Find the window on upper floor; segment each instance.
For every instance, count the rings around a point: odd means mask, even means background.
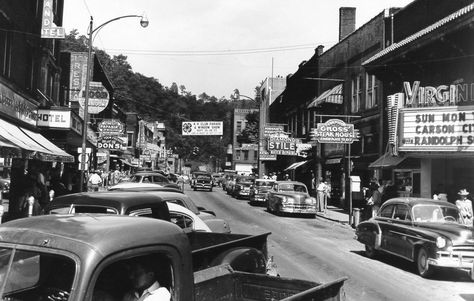
[[[376,77],[373,75],[366,74],[366,94],[365,101],[366,101],[365,106],[366,110],[377,106],[377,91],[378,89]]]
[[[133,147],[134,133],[135,132],[127,132],[127,136],[128,140],[127,143],[127,147]]]
[[[240,134],[242,130],[242,121],[237,121],[236,124],[236,134]]]
[[[10,75],[11,55],[11,51],[12,37],[10,32],[6,31],[0,30],[0,67],[1,75],[8,78]]]
[[[243,153],[244,160],[247,160],[245,161],[249,160],[249,151],[248,150],[244,150]]]
[[[362,77],[363,76],[359,75],[351,81],[351,112],[359,112],[361,108],[360,103],[361,105],[362,89]]]

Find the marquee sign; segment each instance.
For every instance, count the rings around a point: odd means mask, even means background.
[[[400,109],[399,148],[400,151],[413,151],[411,152],[424,151],[469,152],[474,152],[474,106],[466,106],[462,107],[454,106],[449,107],[423,108],[410,108]]]
[[[315,140],[321,143],[334,143],[351,144],[355,141],[359,141],[359,130],[355,129],[353,124],[347,124],[343,121],[338,119],[331,119],[323,123],[318,123],[316,128],[311,129],[311,140]]]

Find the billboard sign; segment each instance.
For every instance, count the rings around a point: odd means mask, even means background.
[[[182,123],[182,135],[185,136],[202,135],[206,136],[213,135],[223,135],[223,122],[219,121],[197,121],[195,122],[187,121]]]
[[[355,141],[358,141],[359,131],[355,129],[353,124],[347,124],[343,121],[338,119],[331,119],[323,123],[318,123],[317,128],[313,128],[311,134],[311,140],[315,140],[320,143],[332,143],[351,144]]]

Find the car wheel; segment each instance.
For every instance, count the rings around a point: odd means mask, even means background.
[[[195,187],[192,189],[195,191],[197,191],[197,188]]]
[[[418,250],[416,264],[419,275],[423,277],[424,278],[426,278],[432,275],[434,271],[434,267],[430,265],[429,264],[428,260],[429,256],[428,253],[425,248],[424,249],[423,247]]]
[[[211,193],[213,189],[211,188],[213,187],[209,188],[209,190]]]
[[[376,257],[378,253],[376,249],[375,248],[375,247],[369,245],[365,245],[365,255],[369,258],[374,258]]]
[[[267,212],[272,213],[272,210],[269,202],[267,200],[266,204],[267,208]]]

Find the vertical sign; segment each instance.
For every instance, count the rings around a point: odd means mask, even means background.
[[[85,86],[87,70],[87,66],[88,52],[71,52],[70,57],[70,68],[69,101],[72,102],[78,102],[80,99],[80,93],[81,89]]]
[[[43,3],[42,21],[41,34],[41,38],[60,39],[65,39],[65,29],[61,27],[57,27],[53,22],[54,18],[53,10],[54,10],[53,4],[53,0],[44,0]]]

